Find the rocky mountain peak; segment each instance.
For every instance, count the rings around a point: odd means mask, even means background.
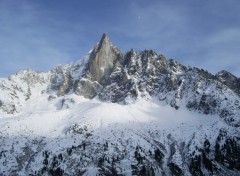
[[[94,48],[90,56],[89,73],[90,71],[91,76],[93,81],[98,81],[96,82],[103,83],[108,78],[111,73],[112,70],[117,59],[120,55],[121,54],[120,50],[115,47],[112,45],[108,36],[106,33],[104,33],[100,41]]]
[[[231,79],[237,79],[237,77],[231,73],[225,70],[222,70],[215,75],[222,78]]]
[[[82,95],[87,98],[92,98],[96,96],[99,88],[104,86],[108,84],[110,80],[109,78],[115,66],[117,60],[121,58],[123,54],[121,54],[120,50],[112,45],[108,36],[107,33],[104,33],[100,41],[94,48],[90,54],[89,59],[89,61],[85,69],[85,73],[80,81],[76,84],[75,89],[76,94],[81,95]]]
[[[103,47],[105,45],[112,45],[107,33],[104,33],[102,36],[102,37],[99,44],[99,48]]]
[[[219,72],[216,75],[217,79],[224,84],[234,91],[236,93],[239,95],[240,95],[240,89],[239,91],[240,82],[240,78],[237,78],[236,76],[229,72],[225,70],[223,70]]]

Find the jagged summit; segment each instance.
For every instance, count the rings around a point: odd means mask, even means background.
[[[95,97],[100,90],[109,83],[109,78],[115,66],[116,61],[122,57],[122,54],[119,49],[113,46],[110,41],[109,38],[106,33],[104,33],[100,41],[94,48],[90,54],[88,63],[86,66],[84,75],[82,79],[77,82],[75,89],[77,91],[75,91],[78,95],[82,95],[87,98],[91,98]]]
[[[103,33],[102,37],[100,41],[99,46],[101,49],[102,45],[112,45],[109,37],[107,33]]]
[[[117,58],[119,57],[120,53],[120,51],[112,45],[106,33],[104,33],[99,44],[96,45],[90,56],[91,63],[90,64],[89,71],[94,81],[98,81],[100,83],[104,82],[109,76],[113,68]]]
[[[113,47],[113,46],[107,33],[103,33],[102,38],[101,36],[100,42],[97,43],[94,48],[92,52],[95,53],[101,51],[99,50],[104,50],[106,51],[109,47]]]
[[[92,175],[157,175],[207,175],[224,175],[229,176],[240,175],[240,130],[240,104],[239,79],[224,70],[215,76],[202,69],[187,67],[171,59],[169,60],[151,50],[136,52],[132,50],[124,54],[120,50],[113,46],[107,34],[103,34],[101,40],[87,56],[75,63],[57,67],[47,73],[40,73],[29,70],[22,71],[8,78],[0,79],[0,175]]]
[[[239,95],[240,95],[240,88],[239,90],[240,84],[240,78],[237,78],[236,76],[229,72],[225,70],[223,70],[219,72],[216,75],[217,79],[227,86],[233,90]]]
[[[230,77],[233,79],[237,79],[237,77],[231,73],[225,70],[223,70],[219,71],[216,75],[217,76]]]

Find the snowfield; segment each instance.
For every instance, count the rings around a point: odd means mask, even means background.
[[[99,159],[104,154],[110,158],[117,157],[119,153],[125,152],[124,158],[119,164],[120,172],[126,175],[131,175],[132,171],[129,167],[133,161],[135,146],[140,146],[143,150],[143,155],[149,151],[154,151],[157,147],[162,146],[162,150],[167,154],[170,154],[170,148],[166,148],[170,142],[175,141],[179,144],[195,144],[190,146],[189,151],[182,151],[187,155],[195,151],[197,145],[200,149],[203,145],[204,139],[208,139],[213,144],[216,140],[219,129],[224,127],[230,130],[235,130],[227,126],[218,116],[205,115],[195,112],[191,112],[183,108],[177,110],[154,99],[148,100],[138,99],[134,104],[124,105],[107,102],[101,102],[97,99],[90,100],[73,94],[58,98],[48,101],[48,96],[43,94],[26,102],[25,108],[22,113],[14,115],[2,115],[0,121],[0,132],[1,150],[6,157],[0,157],[0,162],[4,164],[0,168],[0,173],[7,173],[16,167],[20,167],[16,158],[22,154],[22,158],[32,154],[33,158],[26,158],[19,175],[25,175],[28,173],[34,173],[41,170],[43,166],[43,156],[42,152],[48,151],[52,154],[57,155],[64,153],[66,149],[85,143],[85,150],[77,152],[71,156],[72,160],[76,160],[84,153],[86,155],[82,164],[82,169],[85,169],[85,175],[93,175],[98,173],[98,170],[90,161]],[[176,151],[171,160],[184,169],[184,165],[182,157],[183,153],[180,153],[180,146],[174,146]],[[63,170],[67,171],[70,175],[76,172],[76,169],[69,170],[69,166],[65,163],[59,164]],[[108,143],[108,150],[102,150],[101,146]],[[162,173],[155,167],[155,173]],[[31,148],[27,152],[27,147]],[[92,163],[97,163],[97,160]]]
[[[17,136],[20,134],[24,134],[27,136],[37,137],[41,136],[48,137],[54,137],[64,135],[67,128],[76,123],[82,125],[86,125],[94,130],[105,131],[106,128],[113,126],[125,127],[133,130],[136,126],[140,130],[147,131],[149,127],[151,129],[155,126],[162,131],[169,131],[173,132],[176,131],[175,135],[179,138],[189,137],[196,129],[202,130],[206,127],[215,124],[221,129],[224,124],[217,116],[205,115],[190,111],[186,109],[182,109],[176,110],[169,106],[158,101],[139,99],[134,104],[124,105],[108,102],[102,102],[96,99],[90,100],[81,96],[72,95],[68,96],[57,98],[49,103],[46,96],[41,96],[27,102],[24,110],[20,114],[12,115],[2,115],[0,123],[1,127],[1,134],[12,136]],[[62,99],[72,100],[62,105]],[[176,130],[179,128],[183,129],[180,131]],[[67,104],[67,108],[63,107]]]

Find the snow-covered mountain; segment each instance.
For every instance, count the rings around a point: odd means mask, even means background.
[[[57,67],[49,72],[40,73],[32,70],[24,70],[8,77],[0,79],[0,175],[140,175],[148,176],[169,175],[240,175],[240,88],[240,79],[225,70],[213,75],[202,69],[187,67],[172,59],[168,60],[163,56],[151,50],[137,52],[132,50],[124,54],[117,48],[112,45],[106,33],[101,40],[87,56],[75,63]]]

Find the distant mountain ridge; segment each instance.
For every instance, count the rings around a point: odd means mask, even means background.
[[[185,66],[172,59],[168,60],[162,55],[159,55],[152,50],[148,50],[137,52],[133,50],[123,54],[117,47],[113,46],[107,34],[105,32],[100,41],[88,55],[75,63],[57,67],[51,71],[39,73],[32,70],[24,70],[8,77],[8,79],[0,78],[0,115],[4,118],[24,115],[32,117],[24,113],[36,113],[32,111],[25,108],[29,106],[29,102],[40,97],[47,97],[46,102],[51,106],[55,103],[57,111],[64,111],[64,109],[71,109],[77,104],[78,98],[70,98],[77,96],[92,100],[92,101],[99,100],[102,102],[116,103],[126,108],[132,106],[140,100],[149,101],[155,100],[159,103],[172,107],[172,111],[180,111],[186,109],[190,112],[210,116],[217,116],[224,124],[222,128],[213,124],[216,134],[210,134],[217,139],[209,139],[207,135],[204,141],[199,142],[203,145],[200,149],[196,144],[196,152],[186,155],[180,152],[186,151],[186,147],[194,147],[194,137],[199,135],[199,131],[193,134],[192,139],[187,139],[189,144],[180,144],[178,140],[173,139],[170,132],[167,140],[173,141],[169,144],[165,143],[158,146],[155,138],[152,137],[154,129],[149,128],[150,141],[154,140],[155,151],[155,164],[151,161],[139,161],[131,166],[131,171],[132,175],[205,175],[223,174],[224,175],[240,175],[240,134],[239,130],[240,124],[240,79],[226,71],[221,71],[214,75],[205,70],[194,67]],[[123,171],[118,169],[114,171],[110,169],[105,162],[106,158],[102,157],[98,164],[94,163],[89,164],[82,170],[82,174],[87,174],[90,166],[98,168],[96,172],[105,175],[113,175],[118,171],[120,176]],[[43,170],[36,171],[36,175],[42,173],[52,175],[56,172],[62,174],[71,175],[66,167],[64,172],[61,167],[61,159],[52,158],[52,162],[58,161],[52,168],[47,163],[43,164]],[[135,154],[135,158],[138,160],[140,156],[146,158],[151,156],[145,153],[140,152],[144,147],[139,144],[137,148],[131,149]],[[176,159],[174,153],[179,150],[182,160],[180,166]],[[28,173],[32,169],[19,170],[15,172],[10,168],[9,172],[13,173]],[[79,124],[71,128],[71,132],[78,134],[80,129]],[[1,153],[1,147],[5,148],[0,145],[0,161],[5,160]],[[55,154],[51,152],[44,154],[45,162],[48,155]],[[0,175],[7,167],[0,167]],[[121,162],[123,159],[118,161],[119,167],[122,168]],[[124,151],[119,151],[119,156]],[[171,150],[163,149],[171,147]],[[87,135],[83,131],[81,134]],[[65,162],[70,162],[71,158]],[[11,155],[15,155],[13,151]]]

